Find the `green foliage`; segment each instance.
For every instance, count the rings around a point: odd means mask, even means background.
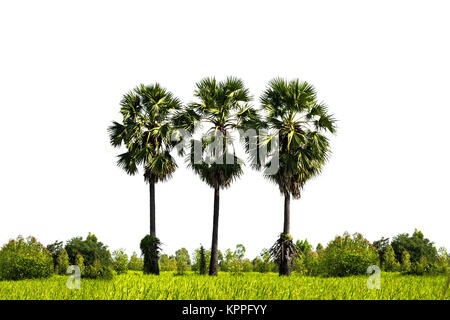
[[[57,273],[61,275],[65,275],[68,267],[69,267],[69,257],[66,250],[63,248],[61,248],[57,257],[57,264],[56,269]]]
[[[316,251],[319,251],[325,248],[323,246],[321,243],[318,243],[317,247],[316,245]]]
[[[334,116],[329,114],[325,104],[318,102],[316,92],[313,86],[304,81],[296,79],[289,81],[279,78],[270,81],[265,91],[260,98],[264,114],[262,127],[268,130],[267,136],[261,136],[260,145],[267,145],[272,150],[273,137],[278,133],[279,141],[279,157],[275,157],[279,161],[278,171],[274,174],[265,174],[266,178],[278,185],[281,194],[285,196],[291,195],[297,200],[300,196],[300,191],[308,180],[320,173],[330,154],[329,139],[323,134],[327,132],[334,133],[336,129]],[[257,164],[257,167],[269,168],[274,154],[270,152],[266,155],[268,162]]]
[[[429,272],[429,265],[426,257],[422,255],[418,262],[413,262],[411,267],[411,271],[410,272],[417,275],[422,275]]]
[[[450,257],[447,251],[444,247],[441,247],[438,251],[439,257],[438,255],[438,260],[436,268],[436,272],[439,273],[444,273],[444,274],[448,273],[450,261]]]
[[[392,272],[396,272],[400,270],[400,263],[396,260],[395,255],[395,253],[392,247],[393,246],[387,246],[384,253],[382,269],[385,271]]]
[[[85,240],[81,237],[77,237],[73,238],[66,243],[65,249],[67,252],[71,264],[76,264],[76,258],[79,253],[83,257],[84,272],[82,272],[82,277],[93,278],[101,278],[110,279],[113,274],[111,255],[106,245],[98,241],[97,237],[93,234],[89,233]]]
[[[405,273],[409,273],[411,270],[411,266],[410,255],[408,251],[407,250],[403,250],[402,252],[401,261],[401,271]]]
[[[137,256],[136,252],[133,252],[133,253],[128,264],[128,270],[139,271],[143,271],[143,267],[144,263],[142,259]]]
[[[176,261],[174,256],[169,256],[166,254],[162,254],[160,257],[159,262],[161,270],[162,271],[175,271],[176,269]]]
[[[201,245],[199,252],[199,274],[204,275],[206,275],[207,270],[206,267],[206,259],[205,250],[203,246]]]
[[[256,271],[260,273],[264,273],[273,272],[277,270],[277,264],[272,260],[268,249],[264,248],[258,257],[254,259],[253,263],[254,267],[254,271]]]
[[[149,86],[142,85],[142,84],[123,96],[121,104],[122,123],[114,122],[108,129],[111,145],[118,148],[123,145],[127,148],[127,152],[120,154],[117,164],[125,170],[128,174],[133,175],[137,173],[139,164],[144,166],[144,177],[146,181],[155,183],[169,179],[175,171],[177,166],[175,160],[170,153],[175,144],[172,140],[172,136],[175,131],[172,125],[171,120],[172,113],[182,107],[180,100],[167,90],[157,83]]]
[[[433,244],[429,239],[425,238],[422,232],[416,229],[411,237],[406,233],[404,234],[400,234],[394,238],[391,244],[395,252],[397,260],[400,260],[403,250],[407,250],[410,255],[412,266],[410,272],[420,274],[426,273],[434,270],[437,264],[438,258],[438,254],[436,249]],[[424,257],[427,264],[427,266],[423,266],[424,259],[421,258]]]
[[[50,244],[47,246],[47,250],[52,254],[54,269],[57,270],[57,259],[61,250],[62,248],[63,250],[63,242],[61,241],[55,241],[54,243]]]
[[[79,268],[82,276],[85,272],[85,269],[84,260],[83,256],[79,253],[77,253],[75,259],[75,266],[76,264]]]
[[[175,254],[176,266],[176,270],[179,275],[183,274],[190,269],[190,265],[191,263],[190,259],[189,254],[186,248],[182,248],[178,250],[177,250]]]
[[[255,272],[245,273],[240,276],[235,276],[230,273],[219,273],[218,277],[208,277],[190,273],[180,276],[174,277],[172,272],[162,272],[159,277],[147,277],[138,272],[131,273],[116,276],[112,281],[101,281],[93,279],[84,279],[80,290],[68,290],[63,287],[67,277],[55,276],[44,279],[36,279],[17,281],[0,281],[0,300],[17,299],[47,300],[51,299],[60,300],[218,300],[345,300],[436,300],[443,299],[443,294],[447,280],[447,275],[428,276],[402,275],[394,273],[381,273],[382,283],[381,290],[368,290],[366,286],[367,275],[339,278],[331,277],[327,278],[302,276],[279,277],[277,273],[259,273]],[[448,303],[450,297],[447,292],[445,298]]]
[[[20,236],[15,240],[11,240],[0,249],[0,280],[16,280],[32,278],[43,278],[48,277],[53,273],[54,267],[51,253],[33,237],[29,237],[25,240]]]
[[[384,257],[386,250],[389,245],[389,238],[386,238],[382,237],[381,239],[373,242],[373,246],[377,249],[379,255],[380,265],[382,266],[384,261]]]
[[[307,239],[303,240],[305,241],[301,240],[297,240],[296,245],[299,252],[299,253],[306,254],[312,251],[312,245],[310,244],[309,243]]]
[[[114,271],[118,274],[122,274],[127,272],[128,270],[128,257],[124,250],[122,249],[118,249],[120,250],[115,250],[112,255],[112,263]]]
[[[360,234],[356,233],[351,237],[347,232],[342,237],[338,236],[332,241],[328,245],[321,255],[320,260],[321,267],[323,268],[324,275],[329,276],[348,276],[352,275],[365,274],[367,269],[371,265],[379,265],[379,257],[376,249]]]
[[[151,235],[147,235],[141,240],[140,247],[141,251],[144,258],[144,274],[154,273],[159,274],[159,269],[158,265],[160,249],[161,247],[161,243],[159,239],[155,237],[149,236]]]

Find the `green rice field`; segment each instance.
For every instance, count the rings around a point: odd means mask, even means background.
[[[402,275],[398,273],[381,273],[381,289],[368,289],[366,284],[368,276],[356,276],[341,278],[327,278],[303,276],[280,277],[274,273],[245,273],[241,275],[235,275],[227,273],[220,273],[218,277],[201,276],[196,274],[190,273],[183,275],[176,275],[171,272],[164,272],[159,276],[147,275],[137,272],[128,272],[128,274],[115,276],[113,280],[99,280],[81,279],[81,289],[68,289],[66,285],[68,277],[64,276],[53,276],[47,279],[38,279],[15,281],[0,281],[0,299],[4,300],[31,299],[35,300],[62,299],[80,299],[87,300],[96,299],[101,300],[105,299],[122,300],[126,299],[137,300],[161,299],[165,300],[178,299],[200,300],[207,299],[219,300],[226,299],[246,299],[259,300],[272,299],[276,300],[283,299],[382,299],[392,300],[425,299],[444,299],[449,300],[449,292],[444,298],[444,292],[447,285],[447,276],[420,276]]]

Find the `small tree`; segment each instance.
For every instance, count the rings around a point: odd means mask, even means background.
[[[199,274],[204,275],[206,275],[206,259],[204,247],[201,245],[199,253]]]
[[[56,270],[58,274],[63,275],[65,275],[68,267],[69,267],[69,258],[67,252],[64,248],[62,248],[59,253],[57,259],[57,266]]]
[[[387,246],[387,247],[384,254],[382,267],[384,271],[391,272],[395,272],[399,270],[400,268],[400,264],[396,261],[395,257],[395,253],[392,247],[393,246]]]
[[[47,250],[51,253],[53,259],[53,263],[55,271],[57,271],[57,259],[63,246],[63,242],[61,241],[55,241],[54,243],[50,244],[47,246]]]
[[[178,250],[177,250],[175,254],[176,266],[177,274],[181,275],[183,274],[189,269],[190,265],[190,259],[189,254],[186,248],[182,248]]]
[[[407,273],[409,273],[411,269],[411,265],[410,256],[409,252],[407,250],[403,250],[401,258],[401,268],[402,272]]]
[[[78,252],[75,258],[75,266],[76,264],[79,268],[82,276],[85,272],[84,259],[82,255],[79,253]]]
[[[142,259],[137,256],[136,252],[133,252],[133,253],[128,264],[128,270],[139,271],[143,271],[143,267],[144,263]]]
[[[128,270],[128,257],[124,250],[123,249],[119,249],[114,251],[112,256],[113,262],[113,268],[117,273],[118,274],[123,274],[127,272]]]
[[[411,268],[411,272],[417,275],[423,275],[423,274],[428,272],[428,264],[427,260],[425,256],[421,256],[421,257],[419,260],[419,262],[415,262],[413,263]]]

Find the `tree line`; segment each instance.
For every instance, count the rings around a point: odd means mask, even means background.
[[[301,190],[307,181],[320,173],[330,154],[329,138],[325,135],[336,131],[336,121],[324,103],[318,101],[315,88],[307,82],[296,79],[290,81],[279,78],[271,80],[259,100],[261,107],[256,109],[251,103],[253,98],[241,79],[231,76],[220,82],[213,77],[207,77],[195,84],[194,102],[185,104],[171,92],[164,88],[160,84],[140,85],[124,95],[120,104],[121,122],[114,121],[108,129],[111,145],[118,148],[125,148],[125,152],[119,154],[117,164],[129,174],[134,175],[142,168],[145,181],[149,184],[150,210],[150,234],[141,241],[141,248],[145,246],[144,269],[146,273],[159,274],[160,241],[156,236],[155,213],[155,187],[157,183],[170,179],[178,166],[171,153],[176,148],[180,156],[185,156],[187,164],[214,192],[214,199],[211,250],[209,261],[209,275],[217,275],[219,268],[218,236],[220,191],[228,187],[243,174],[244,161],[236,156],[233,147],[233,132],[239,131],[258,130],[258,134],[241,138],[253,168],[262,171],[266,178],[277,185],[284,199],[284,221],[282,233],[268,253],[278,262],[280,275],[290,275],[296,249],[290,234],[290,200],[300,198]],[[201,146],[200,154],[202,161],[196,161],[195,146]],[[190,137],[187,145],[179,147],[187,133]],[[192,138],[194,133],[203,130],[201,139]],[[218,161],[205,161],[212,155]],[[277,169],[274,173],[270,170],[275,164]]]
[[[294,246],[296,254],[293,258],[292,269],[295,274],[310,276],[338,277],[365,274],[369,266],[378,265],[384,272],[399,272],[418,275],[448,273],[450,257],[445,247],[438,248],[417,229],[412,234],[402,233],[390,240],[384,237],[371,243],[358,233],[351,235],[347,233],[337,236],[324,247],[319,243],[315,248],[306,240],[297,240]],[[89,234],[86,238],[76,237],[65,242],[57,241],[45,246],[32,237],[12,239],[0,249],[0,280],[17,280],[29,278],[43,278],[56,274],[65,275],[69,265],[78,265],[82,278],[97,278],[110,279],[116,274],[123,274],[129,271],[145,271],[145,255],[147,251],[144,247],[140,255],[134,252],[129,258],[123,249],[115,250],[111,253],[106,245],[99,241],[94,234]],[[218,271],[238,275],[245,272],[258,272],[262,273],[279,271],[279,263],[268,248],[264,248],[258,256],[252,259],[246,257],[246,247],[239,243],[234,250],[228,249],[222,252],[218,249]],[[189,271],[202,275],[207,274],[212,250],[205,249],[202,245],[191,253],[185,248],[180,248],[174,255],[162,254],[158,257],[158,270],[174,272],[175,275],[182,275]]]

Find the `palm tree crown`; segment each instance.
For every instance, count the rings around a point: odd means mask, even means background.
[[[133,175],[138,172],[138,166],[142,165],[144,169],[144,176],[146,181],[155,183],[169,179],[177,168],[175,160],[169,153],[176,144],[172,140],[174,129],[171,123],[171,116],[172,112],[180,110],[182,106],[180,100],[157,83],[149,86],[140,85],[133,90],[123,96],[121,103],[121,113],[123,117],[122,124],[114,121],[112,126],[108,128],[110,136],[110,142],[115,147],[120,147],[125,144],[127,151],[119,155],[118,165],[124,169],[128,174]]]
[[[334,133],[336,129],[334,117],[329,114],[326,105],[317,101],[317,95],[314,87],[306,82],[297,80],[287,81],[283,79],[277,78],[271,81],[260,99],[265,115],[263,120],[264,126],[269,130],[269,134],[264,143],[270,142],[273,136],[278,134],[279,140],[278,152],[279,168],[277,173],[265,176],[278,185],[281,193],[287,196],[291,195],[295,198],[299,198],[301,190],[306,181],[320,173],[330,153],[328,138],[323,134],[327,132]]]
[[[194,96],[199,100],[189,104],[185,111],[180,112],[174,117],[174,121],[178,126],[192,133],[203,125],[207,126],[206,134],[201,141],[193,140],[190,154],[187,159],[188,165],[206,183],[213,188],[226,188],[243,173],[243,163],[230,148],[233,144],[232,131],[236,129],[244,129],[255,115],[256,111],[249,104],[252,98],[241,79],[229,76],[226,80],[218,82],[215,78],[205,78],[196,84]],[[198,143],[202,145],[202,151],[207,159],[198,163],[194,163],[193,144]],[[214,143],[222,143],[223,148],[210,148]],[[221,138],[223,142],[218,142]],[[209,151],[209,159],[207,154]]]

